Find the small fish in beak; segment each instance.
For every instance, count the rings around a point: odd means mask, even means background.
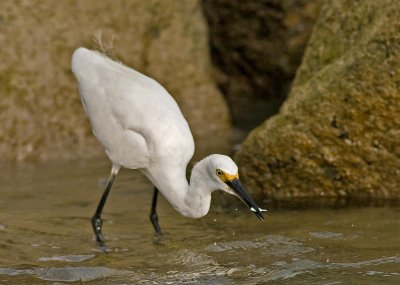
[[[264,218],[262,212],[265,212],[266,210],[259,208],[256,204],[252,198],[245,189],[241,183],[238,177],[236,177],[231,180],[229,179],[225,182],[233,191],[249,208],[252,212],[254,212],[257,217],[258,217],[262,222]]]

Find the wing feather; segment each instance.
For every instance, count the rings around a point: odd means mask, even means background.
[[[188,125],[175,101],[162,86],[152,79],[132,69],[110,59],[100,53],[83,48],[79,48],[74,53],[72,59],[72,69],[78,80],[78,85],[81,98],[85,111],[91,122],[93,132],[105,149],[107,154],[113,162],[129,168],[146,168],[156,158],[172,156],[177,151],[185,151],[186,155],[181,159],[189,161],[194,151],[194,142]]]

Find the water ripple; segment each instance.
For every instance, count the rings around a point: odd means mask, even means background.
[[[326,239],[333,239],[342,240],[344,237],[342,233],[326,232],[310,232],[310,235],[317,238]]]
[[[59,256],[45,257],[41,257],[37,259],[40,261],[45,261],[43,262],[54,261],[73,262],[81,262],[92,258],[96,256],[94,254],[90,254],[88,255],[71,255]]]
[[[42,267],[26,269],[0,268],[0,275],[18,276],[19,275],[31,275],[42,280],[57,282],[73,282],[80,281],[84,282],[111,278],[114,280],[122,279],[127,280],[136,284],[147,284],[156,282],[160,284],[177,284],[187,283],[192,284],[200,282],[203,284],[225,284],[234,282],[235,277],[248,277],[246,284],[256,284],[263,282],[283,280],[287,280],[303,274],[316,274],[318,270],[326,270],[330,271],[368,268],[363,274],[370,276],[374,275],[385,276],[400,276],[400,273],[389,273],[371,269],[370,266],[378,266],[388,264],[400,264],[400,255],[356,262],[338,263],[322,263],[307,259],[297,260],[289,263],[283,262],[277,262],[272,265],[276,268],[266,267],[257,267],[253,265],[246,267],[228,267],[219,265],[214,259],[206,254],[188,250],[180,250],[170,257],[170,264],[175,269],[161,274],[138,274],[132,271],[126,270],[120,270],[103,267],[49,267],[51,268]]]
[[[83,282],[106,278],[111,276],[118,275],[118,270],[116,270],[104,267],[64,267],[60,268],[41,268],[33,270],[34,274],[38,276],[38,278],[43,280],[50,281],[68,282],[75,281],[83,281]]]
[[[395,264],[400,263],[400,255],[396,255],[398,256],[386,257],[377,259],[348,263],[332,263],[326,266],[330,268],[330,269],[347,268],[361,268],[367,266],[374,266],[386,264],[390,263],[394,263]]]
[[[400,263],[400,256],[393,256],[391,257],[387,257],[376,259],[357,262],[341,263],[332,263],[326,264],[320,263],[310,260],[296,260],[295,262],[289,263],[281,264],[282,269],[276,269],[272,271],[267,274],[267,278],[262,280],[268,281],[272,281],[281,279],[285,280],[294,277],[298,275],[312,272],[316,270],[323,269],[333,270],[344,269],[360,269],[369,266],[377,266],[387,264],[396,264]],[[370,270],[365,273],[371,276],[373,271]]]
[[[214,243],[206,247],[206,250],[210,252],[221,252],[233,250],[242,250],[261,249],[265,249],[265,252],[271,255],[280,256],[299,254],[306,253],[314,251],[314,249],[306,246],[299,241],[284,236],[276,235],[270,235],[257,239],[253,241],[244,240],[240,241],[234,241]]]
[[[317,238],[323,239],[342,240],[353,240],[359,237],[359,236],[354,234],[352,235],[345,236],[341,233],[331,232],[310,232],[309,234],[314,237]]]
[[[75,267],[47,268],[43,268],[39,267],[41,268],[24,269],[0,268],[0,275],[8,275],[12,276],[23,275],[32,275],[42,280],[51,281],[65,282],[80,281],[91,281],[111,277],[125,276],[134,274],[130,271],[121,270],[117,270],[104,267]]]

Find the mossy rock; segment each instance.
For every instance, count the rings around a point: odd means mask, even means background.
[[[400,199],[400,31],[400,1],[372,1],[332,0],[324,2],[288,98],[279,113],[251,132],[236,157],[240,164],[242,177],[253,193],[262,193],[274,200],[293,200],[297,198],[316,200],[324,198],[342,199],[356,201],[363,200]]]

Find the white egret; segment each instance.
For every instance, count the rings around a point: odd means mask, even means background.
[[[209,210],[212,192],[219,189],[239,197],[256,215],[259,219],[263,219],[262,210],[258,207],[239,181],[238,168],[230,157],[216,154],[208,156],[196,164],[192,170],[189,185],[186,179],[186,167],[194,152],[194,141],[189,127],[176,102],[162,86],[154,80],[120,63],[113,61],[101,53],[83,48],[77,48],[72,57],[72,70],[77,79],[80,96],[86,113],[91,123],[93,133],[103,146],[107,155],[112,163],[111,173],[105,189],[92,220],[93,229],[98,243],[104,248],[105,242],[102,232],[102,224],[101,213],[117,173],[121,167],[140,170],[152,183],[155,187],[151,209],[150,218],[157,234],[161,234],[156,210],[158,191],[160,191],[174,208],[185,217],[199,218],[207,214]]]

